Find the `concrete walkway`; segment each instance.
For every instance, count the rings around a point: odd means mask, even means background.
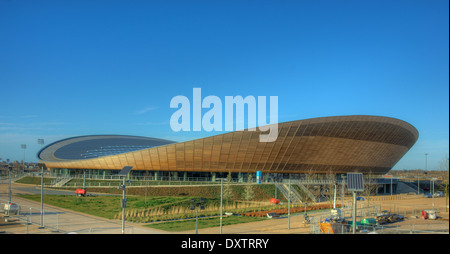
[[[0,226],[0,231],[4,231],[4,233],[10,233],[23,234],[27,232],[25,223],[27,214],[29,219],[31,213],[31,220],[33,224],[28,225],[28,233],[57,234],[65,233],[98,234],[122,234],[122,225],[121,221],[115,220],[111,220],[66,209],[44,204],[44,229],[37,229],[41,224],[40,202],[37,202],[21,198],[16,194],[33,194],[32,188],[26,185],[18,184],[12,184],[12,202],[20,205],[23,215],[19,216],[12,215],[9,220],[16,218],[23,220],[14,220],[16,227],[12,227],[5,225]],[[125,229],[125,234],[159,234],[166,232],[143,227],[134,223],[126,222]],[[3,209],[3,204],[8,202],[8,184],[0,184],[0,201],[1,209]],[[55,232],[58,228],[59,232]],[[48,190],[45,190],[44,195]]]

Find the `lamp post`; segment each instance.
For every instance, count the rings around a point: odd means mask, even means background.
[[[449,178],[447,175],[447,181],[445,190],[446,192],[446,212],[448,212],[448,207],[449,209],[448,202],[448,184]],[[446,167],[445,167],[447,170],[447,174],[449,174],[449,158],[447,158],[446,161]]]
[[[420,175],[420,170],[418,170],[418,176],[417,174],[418,179],[417,186],[418,184],[417,191],[417,195],[420,195],[420,177],[419,173]]]
[[[432,183],[432,209],[433,211],[435,207],[434,196],[435,196],[434,193],[434,181],[437,179],[433,178],[431,179]]]
[[[341,193],[341,208],[343,209],[345,205],[345,179],[346,175],[342,174],[341,177],[342,175],[342,184],[341,188],[342,186]]]
[[[127,199],[126,198],[126,182],[133,182],[130,180],[126,180],[127,177],[129,173],[133,167],[131,166],[126,166],[122,168],[122,169],[118,174],[119,176],[123,176],[123,184],[119,186],[118,185],[118,189],[122,189],[123,191],[122,200],[121,198],[122,216],[122,234],[125,234],[125,211]]]
[[[216,179],[216,181],[219,180],[221,181],[221,194],[220,211],[220,234],[222,234],[222,227],[223,223],[222,225],[223,215],[223,181],[227,181],[229,179],[225,178],[218,178],[220,179]]]
[[[288,201],[288,231],[290,228],[290,215],[291,199],[291,186],[290,173],[289,176],[289,193],[288,198],[289,196]]]
[[[356,191],[360,192],[364,191],[364,185],[363,174],[361,173],[347,173],[347,189],[348,191],[352,191],[353,196],[352,213],[352,233],[355,234],[356,232],[356,214],[357,208]]]
[[[192,210],[196,209],[196,234],[198,234],[198,208],[200,207],[201,210],[204,210],[205,199],[203,198],[199,198],[201,199],[192,199],[190,200],[191,204],[190,205],[190,209]]]
[[[390,181],[391,179],[390,190],[390,195],[392,198],[393,186],[393,177],[391,177]]]
[[[41,215],[40,220],[41,218],[41,226],[37,228],[41,229],[45,228],[44,221],[44,212],[43,201],[44,193],[43,189],[44,183],[44,168],[45,167],[41,166],[41,174],[40,172],[41,178]]]
[[[10,205],[11,203],[11,174],[12,168],[10,165],[8,168],[9,184],[8,204]]]
[[[277,199],[277,181],[278,177],[276,176],[273,177],[275,189],[275,199]]]

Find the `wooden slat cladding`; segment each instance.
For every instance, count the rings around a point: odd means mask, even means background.
[[[238,131],[196,140],[165,145],[117,155],[108,156],[92,159],[69,161],[60,160],[56,161],[45,161],[47,167],[60,168],[120,169],[126,165],[133,166],[133,170],[185,171],[204,172],[254,172],[258,170],[268,173],[305,173],[312,170],[318,173],[326,173],[331,171],[337,173],[372,171],[379,174],[386,173],[398,162],[417,140],[418,132],[414,127],[407,123],[398,119],[375,116],[343,116],[339,117],[326,117],[287,122],[278,124],[278,137],[276,141],[267,143],[259,142],[260,131]]]

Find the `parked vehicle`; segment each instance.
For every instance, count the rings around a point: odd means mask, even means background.
[[[444,197],[444,193],[442,191],[438,191],[436,192],[435,192],[434,196],[437,197]]]
[[[423,195],[423,197],[428,198],[432,198],[432,194],[431,193],[427,193]]]
[[[20,209],[19,205],[18,205],[14,203],[6,203],[4,206],[3,211],[4,209],[4,213],[9,215],[13,214],[17,215],[18,213],[19,215]]]
[[[271,219],[274,218],[278,218],[281,216],[279,214],[275,213],[267,213],[267,217]]]

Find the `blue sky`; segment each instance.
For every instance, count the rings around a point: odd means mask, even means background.
[[[169,125],[170,117],[176,110],[169,107],[170,99],[179,94],[192,98],[193,87],[202,88],[202,96],[215,95],[222,99],[226,96],[278,96],[279,122],[326,116],[362,114],[394,117],[409,122],[421,133],[418,141],[393,169],[425,168],[425,153],[428,153],[428,169],[437,169],[440,161],[449,153],[449,4],[447,0],[341,1],[92,1],[26,1],[0,0],[0,159],[23,160],[22,144],[27,144],[26,160],[36,161],[37,139],[43,138],[46,144],[72,136],[98,134],[117,134],[147,136],[182,141],[218,134],[214,132],[173,132]]]

